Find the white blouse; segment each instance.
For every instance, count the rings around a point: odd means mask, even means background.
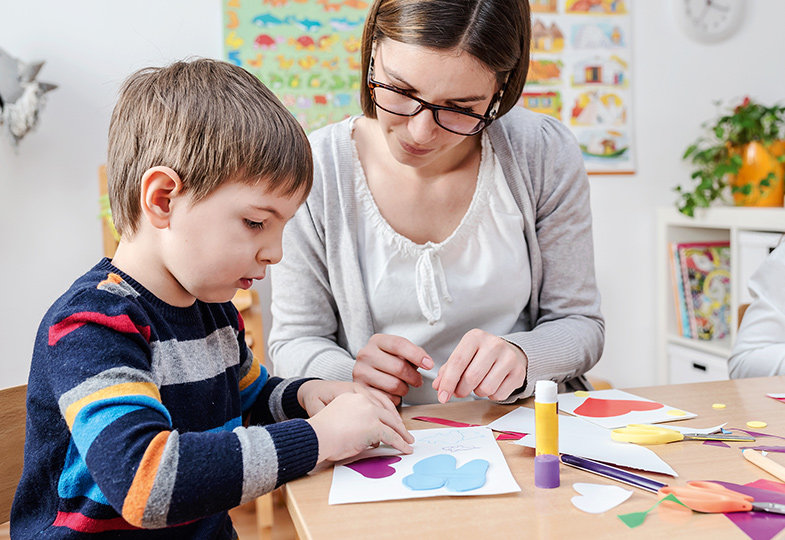
[[[417,244],[394,230],[381,214],[370,191],[355,146],[354,150],[355,184],[361,210],[358,214],[358,252],[375,332],[401,336],[422,347],[434,361],[435,367],[429,371],[421,370],[424,384],[419,388],[411,387],[404,399],[405,404],[436,403],[436,393],[431,387],[440,366],[444,364],[465,333],[476,327],[497,336],[525,329],[519,319],[531,295],[531,274],[522,215],[505,180],[501,167],[491,147],[487,134],[483,134],[480,166],[475,192],[466,214],[451,235],[440,243]]]

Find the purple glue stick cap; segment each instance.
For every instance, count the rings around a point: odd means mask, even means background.
[[[560,486],[559,461],[558,456],[547,454],[543,454],[535,457],[535,465],[534,470],[535,482],[535,486],[539,488],[556,488]]]

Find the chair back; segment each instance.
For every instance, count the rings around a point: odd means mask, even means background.
[[[16,489],[22,473],[25,434],[26,412],[26,385],[0,390],[0,523],[6,523],[10,518],[10,512]]]

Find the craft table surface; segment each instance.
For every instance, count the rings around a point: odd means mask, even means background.
[[[643,525],[632,531],[617,518],[618,514],[647,510],[657,501],[657,495],[635,488],[629,501],[603,514],[587,514],[575,508],[569,500],[577,494],[571,486],[577,482],[629,486],[561,464],[561,488],[547,490],[535,488],[533,478],[534,450],[504,441],[498,442],[522,491],[514,494],[471,497],[440,497],[330,506],[327,502],[332,478],[332,467],[288,483],[286,491],[287,505],[300,538],[345,540],[356,538],[392,539],[415,538],[532,538],[545,539],[626,538],[748,538],[722,514],[690,514],[670,511],[650,513]],[[625,389],[634,394],[696,413],[699,417],[671,424],[708,427],[727,422],[727,427],[746,428],[747,420],[767,421],[769,427],[752,430],[785,437],[785,404],[764,395],[785,391],[785,376]],[[778,480],[745,459],[737,448],[714,447],[691,441],[649,447],[674,468],[680,478],[650,473],[644,475],[668,484],[682,484],[689,480],[721,480],[741,484],[761,479]],[[521,405],[533,408],[533,399],[502,407],[486,400],[406,407],[401,410],[408,429],[429,429],[443,426],[409,419],[414,416],[430,416],[485,425]],[[733,446],[785,445],[785,441],[772,438],[759,438],[755,443],[738,443]],[[778,463],[785,464],[785,454],[769,454]],[[712,409],[712,403],[726,403],[726,409]],[[785,532],[776,537],[785,539]]]

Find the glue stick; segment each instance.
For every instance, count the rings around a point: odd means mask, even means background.
[[[535,423],[536,455],[541,455],[545,454],[559,456],[558,443],[558,422],[557,385],[554,381],[546,380],[538,380],[535,386]]]

